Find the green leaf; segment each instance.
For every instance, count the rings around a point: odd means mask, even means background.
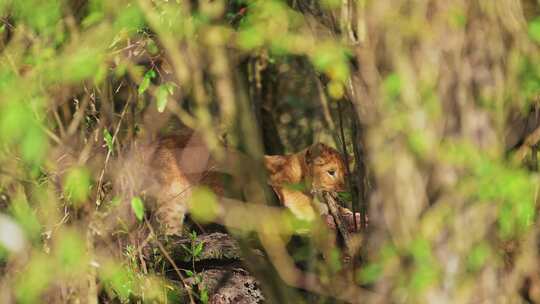
[[[253,27],[248,27],[244,29],[239,32],[239,37],[238,42],[241,48],[248,50],[253,49],[259,47],[263,45],[265,40],[264,36],[264,32],[263,32],[257,27],[251,26]]]
[[[156,77],[156,73],[154,70],[151,70],[147,71],[143,78],[143,79],[139,85],[138,92],[139,95],[143,94],[149,87],[151,83],[151,80]]]
[[[110,262],[100,268],[100,278],[104,284],[105,287],[113,290],[118,296],[122,300],[121,303],[126,303],[130,295],[132,295],[135,288],[135,283],[133,279],[133,274],[126,267]]]
[[[109,131],[106,129],[104,129],[103,132],[104,140],[108,149],[109,152],[112,152],[113,150],[113,138]]]
[[[338,192],[337,194],[340,199],[344,201],[352,201],[352,196],[351,192]]]
[[[139,221],[142,221],[144,217],[144,204],[141,198],[137,197],[133,197],[131,201],[131,207],[134,212],[136,216]]]
[[[90,192],[90,185],[91,179],[89,171],[83,167],[77,167],[71,169],[68,173],[65,180],[64,188],[64,192],[66,196],[72,203],[79,204],[86,200]]]
[[[191,199],[189,204],[190,212],[195,220],[202,222],[209,222],[213,220],[217,216],[219,207],[217,201],[217,197],[212,191],[212,190],[206,187],[198,187],[193,190]]]
[[[43,131],[39,127],[35,121],[32,125],[27,126],[26,133],[21,143],[21,147],[23,158],[28,161],[34,163],[39,163],[43,158],[46,152],[47,146],[47,140]]]
[[[30,304],[33,303],[40,303],[39,298],[41,294],[49,285],[54,278],[54,265],[48,256],[42,253],[32,254],[31,258],[26,266],[24,271],[18,274],[14,284],[15,290],[16,303]]]
[[[488,258],[491,252],[491,248],[489,246],[486,242],[481,242],[481,243],[475,246],[471,251],[467,259],[467,267],[473,271],[477,271],[478,270],[484,265]]]
[[[157,109],[160,113],[164,111],[167,105],[169,97],[174,92],[174,88],[171,84],[167,83],[167,84],[160,85],[158,89],[156,99],[157,105]]]
[[[140,28],[144,25],[144,15],[139,8],[135,3],[129,3],[127,6],[121,9],[121,12],[116,18],[114,26],[117,30],[126,30],[129,32],[135,31]]]
[[[36,214],[36,211],[31,208],[26,199],[23,195],[19,195],[21,196],[16,197],[10,207],[10,211],[13,216],[23,229],[28,237],[34,240],[40,239],[40,234],[42,230],[42,227],[40,223]]]
[[[62,56],[58,56],[57,60],[54,65],[50,66],[48,71],[44,72],[50,74],[52,80],[58,80],[66,82],[78,82],[96,75],[99,72],[100,66],[104,58],[104,52],[100,45],[95,45],[94,47],[86,46],[82,46],[78,48],[73,52],[67,52]]]
[[[375,282],[381,275],[383,271],[383,268],[381,264],[377,263],[371,263],[361,268],[361,270],[357,272],[357,279],[360,283],[365,284],[367,284]]]
[[[67,273],[71,273],[80,271],[84,269],[84,268],[80,266],[88,264],[84,261],[85,255],[85,245],[83,241],[80,236],[73,232],[69,232],[62,236],[56,249],[57,258],[63,270]]]
[[[36,31],[46,35],[54,33],[56,27],[62,16],[61,11],[61,1],[55,0],[41,1],[43,0],[26,0],[24,1],[13,1],[16,17],[20,18]]]
[[[188,277],[193,277],[194,273],[190,270],[186,269],[185,272]]]
[[[199,242],[195,247],[193,251],[193,255],[194,257],[198,257],[202,252],[204,244],[203,242]]]
[[[383,85],[385,92],[390,99],[395,99],[400,96],[401,90],[401,79],[398,74],[394,73],[392,74],[391,74],[384,80]]]
[[[529,23],[528,28],[528,33],[529,35],[534,41],[539,42],[540,42],[540,17],[537,17]]]
[[[209,297],[208,292],[206,288],[202,288],[200,292],[200,299],[202,303],[207,304],[209,300]]]

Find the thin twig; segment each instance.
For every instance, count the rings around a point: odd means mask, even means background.
[[[98,183],[96,198],[96,204],[98,207],[101,203],[100,198],[100,193],[103,181],[104,176],[111,156],[112,154],[112,149],[108,149],[108,150],[102,171],[101,171]],[[131,101],[131,96],[129,97],[127,101],[121,114],[121,116],[118,122],[113,136],[111,142],[112,146],[114,146],[118,134],[120,129],[120,127],[126,112]]]
[[[71,122],[67,130],[67,135],[70,136],[74,134],[83,118],[85,113],[85,111],[89,103],[89,99],[90,99],[89,95],[85,95],[85,97],[80,105]]]

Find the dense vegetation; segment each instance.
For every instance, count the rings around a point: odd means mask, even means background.
[[[426,303],[447,301],[458,303],[540,301],[538,197],[538,168],[540,68],[540,7],[535,0],[479,0],[319,0],[0,0],[0,303],[145,303],[208,302],[211,295],[200,284],[186,291],[187,281],[198,282],[201,268],[194,265],[204,246],[198,239],[213,218],[203,210],[195,210],[186,235],[189,241],[175,247],[152,231],[151,211],[141,193],[123,193],[111,188],[117,178],[114,163],[134,145],[188,127],[199,131],[219,158],[222,142],[260,161],[262,155],[292,153],[318,141],[338,147],[350,165],[349,192],[343,195],[346,207],[361,213],[361,231],[352,235],[349,245],[340,243],[321,254],[318,239],[294,233],[303,223],[289,217],[272,216],[259,201],[273,201],[258,192],[231,215],[231,223],[245,225],[230,227],[226,221],[214,229],[231,233],[238,242],[243,266],[256,278],[268,303],[397,302]],[[136,227],[109,227],[110,219],[123,207],[140,221]],[[263,169],[245,168],[244,180],[236,181],[239,185],[264,184]],[[203,186],[192,197],[205,209],[215,203],[215,195]],[[188,255],[188,262],[171,268],[171,255],[176,249]]]

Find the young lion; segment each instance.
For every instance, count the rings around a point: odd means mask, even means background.
[[[234,170],[218,165],[211,157],[210,152],[201,136],[192,131],[172,136],[164,137],[153,143],[133,151],[131,161],[123,161],[117,181],[125,185],[119,189],[128,189],[127,196],[143,192],[154,199],[155,206],[150,206],[162,228],[163,233],[167,235],[180,235],[192,190],[195,185],[204,184],[210,186],[219,196],[223,196],[223,186],[213,173],[226,172],[234,175]],[[297,217],[308,220],[313,220],[317,214],[312,203],[311,192],[316,190],[341,191],[345,188],[344,175],[345,169],[344,164],[338,152],[326,145],[318,143],[296,154],[265,156],[264,163],[269,173],[269,183],[278,195],[280,202],[290,209]],[[229,150],[231,159],[244,158],[238,153]],[[304,184],[306,192],[295,190],[293,185]],[[142,175],[142,178],[135,179],[131,177]]]
[[[291,210],[295,216],[302,219],[311,220],[315,219],[316,213],[313,207],[317,207],[319,213],[327,213],[319,206],[314,206],[311,194],[314,191],[321,190],[338,192],[345,190],[345,164],[339,152],[332,148],[322,143],[317,143],[306,149],[294,154],[288,155],[282,155],[264,156],[265,165],[269,173],[270,183],[274,189],[282,203]],[[295,185],[300,185],[303,191],[296,189]]]

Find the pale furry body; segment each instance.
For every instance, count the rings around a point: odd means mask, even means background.
[[[231,169],[220,166],[212,159],[211,154],[201,137],[193,132],[187,132],[173,136],[165,137],[149,145],[137,149],[133,154],[134,161],[125,161],[119,181],[124,181],[124,190],[129,189],[128,194],[132,196],[142,191],[148,195],[154,198],[154,205],[150,206],[162,228],[162,232],[167,235],[182,234],[182,228],[184,219],[193,187],[202,184],[208,185],[219,196],[223,196],[223,187],[219,179],[215,178],[215,171],[231,173]],[[269,156],[264,156],[264,164],[269,174],[269,183],[278,195],[280,202],[291,210],[297,217],[309,220],[313,220],[319,211],[315,209],[312,201],[311,190],[341,191],[344,187],[344,164],[338,152],[323,144],[316,144],[296,154]],[[306,191],[295,190],[287,186],[293,184],[305,184]],[[142,175],[137,185],[133,188],[133,176]],[[231,158],[243,157],[237,153],[231,151]]]

